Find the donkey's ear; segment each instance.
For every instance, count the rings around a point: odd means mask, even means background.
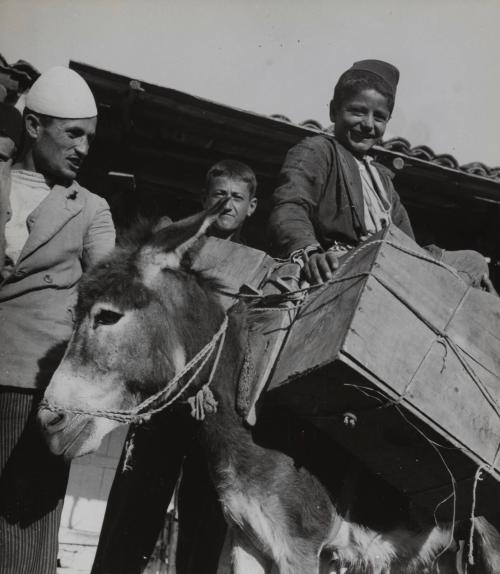
[[[228,200],[224,198],[208,209],[189,217],[170,224],[162,228],[155,234],[147,247],[150,253],[154,254],[154,262],[162,268],[176,269],[180,268],[182,260],[192,246],[201,238],[206,235],[208,230],[225,208]]]

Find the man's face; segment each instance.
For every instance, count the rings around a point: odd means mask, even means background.
[[[37,136],[33,146],[33,157],[37,171],[54,180],[66,184],[71,183],[76,177],[84,160],[88,153],[90,145],[94,137],[97,123],[97,117],[82,119],[65,119],[51,118],[46,125],[40,124],[38,127]]]
[[[240,179],[235,179],[222,176],[211,179],[204,204],[205,208],[210,207],[222,199],[228,199],[227,205],[223,212],[219,215],[214,225],[215,230],[220,233],[223,237],[229,237],[239,229],[241,228],[246,218],[253,214],[257,205],[257,201],[256,197],[250,195],[249,184]]]
[[[372,89],[367,89],[360,92],[351,98],[343,102],[339,109],[333,111],[332,119],[335,124],[335,137],[356,156],[361,157],[369,151],[383,136],[388,122],[391,116],[386,97]]]

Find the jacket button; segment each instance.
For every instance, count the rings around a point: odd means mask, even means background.
[[[52,277],[48,274],[45,274],[43,278],[44,281],[49,284],[53,283],[53,281]]]

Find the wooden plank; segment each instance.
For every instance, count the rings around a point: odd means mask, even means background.
[[[302,373],[333,360],[347,336],[352,338],[359,351],[349,354],[363,357],[365,352],[370,353],[372,342],[375,349],[370,358],[384,369],[392,369],[396,378],[399,365],[407,371],[399,383],[403,386],[416,370],[419,359],[414,356],[421,354],[420,361],[434,339],[423,326],[427,322],[440,331],[446,327],[455,309],[460,303],[468,287],[451,271],[429,261],[429,255],[404,234],[395,228],[391,228],[385,237],[386,243],[379,243],[379,237],[375,237],[360,249],[350,255],[349,267],[345,270],[344,277],[370,273],[372,277],[363,281],[357,279],[327,286],[318,293],[312,292],[307,303],[292,328],[284,353],[280,358],[270,384],[271,389]],[[371,345],[363,345],[360,337],[361,329],[365,339]],[[348,326],[354,314],[356,325]],[[418,345],[410,339],[418,336]],[[377,287],[374,277],[383,287]],[[386,344],[378,344],[382,338]],[[372,366],[377,371],[377,364]]]
[[[373,274],[395,298],[401,300],[409,308],[414,310],[420,315],[419,319],[430,323],[438,329],[444,329],[469,288],[453,269],[439,264],[424,250],[419,247],[412,239],[395,227],[391,227],[385,237],[385,241],[373,267]]]
[[[219,281],[223,287],[220,297],[223,304],[227,309],[238,300],[230,293],[238,293],[241,286],[247,284],[258,289],[268,273],[275,265],[275,261],[264,252],[240,244],[211,237],[203,245],[193,262],[193,268]]]
[[[462,363],[454,352],[445,347],[443,343],[436,341],[406,393],[406,401],[420,412],[420,418],[430,421],[440,430],[440,434],[450,440],[452,444],[464,450],[468,456],[473,456],[483,464],[492,464],[500,444],[500,418],[466,371]],[[477,363],[475,367],[478,380],[492,388],[497,388],[496,400],[499,396],[500,380]],[[500,481],[500,460],[497,459],[494,473]]]
[[[472,359],[482,365],[493,373],[500,374],[500,299],[488,293],[475,289],[470,289],[467,294],[462,304],[457,310],[447,328],[448,334]],[[496,398],[500,400],[500,396],[498,393]]]
[[[342,352],[354,358],[363,364],[364,369],[374,373],[377,378],[383,381],[397,393],[402,393],[417,371],[425,354],[430,348],[436,336],[424,323],[419,320],[405,304],[397,299],[374,278],[369,277],[348,330]]]
[[[456,446],[464,449],[484,464],[492,464],[500,442],[500,425],[498,401],[500,394],[500,363],[498,354],[500,331],[500,301],[487,294],[469,288],[445,269],[417,260],[411,268],[417,279],[413,280],[408,264],[402,260],[403,252],[385,260],[385,253],[381,252],[373,269],[375,278],[384,277],[382,285],[373,287],[370,278],[360,300],[359,306],[350,328],[343,351],[363,364],[363,368],[371,372],[411,405],[416,412]],[[445,339],[440,338],[439,331],[446,330],[452,341],[458,342],[461,348],[455,347],[462,357],[461,362]],[[495,398],[487,401],[479,386],[485,384]],[[477,374],[477,385],[464,364]],[[440,310],[439,303],[442,298],[444,304]]]
[[[267,384],[270,374],[285,343],[290,328],[299,309],[294,301],[286,301],[274,309],[262,310],[258,305],[250,313],[250,340],[252,368],[254,373],[249,400],[248,412],[246,416],[247,423],[254,425],[257,419],[256,407],[258,400]],[[288,263],[278,267],[263,286],[263,296],[276,295],[287,290],[295,291],[299,288],[300,267],[293,263]]]
[[[315,369],[334,360],[343,343],[347,329],[357,308],[358,300],[367,280],[367,274],[370,270],[376,254],[381,246],[377,244],[370,244],[336,275],[340,282],[322,287],[312,293],[303,305],[290,330],[286,345],[279,358],[269,384],[269,391],[284,384],[289,380]]]

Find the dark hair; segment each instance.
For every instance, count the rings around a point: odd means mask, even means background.
[[[19,149],[22,140],[23,130],[23,122],[21,113],[14,106],[0,102],[0,135],[11,139],[15,146],[15,150]]]
[[[32,115],[36,116],[44,126],[49,125],[52,121],[54,118],[45,114],[42,114],[38,112],[36,112],[26,107],[25,107],[23,111],[23,115],[24,117],[29,114]]]
[[[255,195],[257,187],[257,182],[255,173],[250,167],[242,162],[235,160],[222,160],[211,167],[208,172],[206,178],[206,188],[208,189],[213,179],[220,177],[226,177],[232,179],[238,179],[248,184],[249,189],[249,193],[252,198]]]
[[[23,111],[23,123],[27,115],[32,115],[36,117],[37,117],[40,122],[41,125],[45,128],[49,127],[52,122],[56,119],[52,117],[47,115],[36,112],[33,111],[26,107],[25,107]]]
[[[393,110],[395,101],[395,95],[394,91],[386,81],[378,75],[368,71],[362,70],[350,69],[343,73],[340,77],[335,87],[331,107],[332,110],[339,110],[346,100],[355,96],[364,90],[371,89],[375,90],[384,96],[387,100],[388,107],[391,114]]]

